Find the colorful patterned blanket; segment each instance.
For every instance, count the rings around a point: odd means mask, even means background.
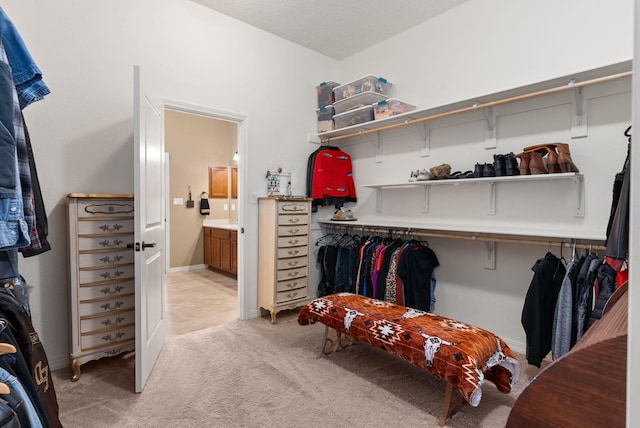
[[[338,293],[313,300],[301,309],[298,318],[299,325],[309,325],[318,321],[357,340],[382,349],[413,364],[439,377],[459,391],[463,398],[472,406],[478,406],[482,393],[481,386],[485,379],[494,383],[499,391],[509,394],[520,373],[520,365],[515,355],[501,338],[486,330],[448,318],[374,299],[349,293]]]

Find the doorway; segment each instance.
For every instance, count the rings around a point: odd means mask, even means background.
[[[203,221],[227,221],[238,226],[243,224],[242,215],[243,176],[241,155],[244,145],[244,116],[176,102],[165,102],[165,148],[168,152],[167,171],[167,214],[166,219],[167,243],[167,303],[172,305],[166,313],[181,326],[173,331],[179,333],[230,321],[244,316],[243,287],[242,236],[239,229],[237,249],[238,271],[237,277],[212,270],[203,261]],[[212,166],[226,166],[238,173],[237,194],[234,199],[210,199],[207,169]],[[210,207],[210,215],[206,216],[200,213],[201,197],[208,200]],[[207,308],[211,302],[211,310],[198,317],[197,312]],[[171,286],[180,287],[181,293],[172,293]],[[171,335],[171,326],[167,331]]]

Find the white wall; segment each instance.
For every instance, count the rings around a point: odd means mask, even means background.
[[[567,238],[578,237],[604,238],[610,207],[613,177],[622,167],[626,153],[626,139],[622,134],[631,121],[631,85],[628,79],[585,89],[589,125],[588,138],[572,139],[570,134],[572,92],[494,108],[497,116],[497,149],[484,150],[485,120],[479,112],[429,122],[431,153],[430,157],[420,157],[421,136],[415,127],[400,128],[380,134],[383,147],[383,163],[375,162],[375,133],[344,142],[343,149],[352,155],[356,185],[408,181],[410,171],[447,163],[455,170],[473,170],[474,162],[491,162],[493,154],[523,151],[524,146],[555,141],[570,143],[574,161],[585,175],[585,214],[583,218],[572,216],[573,182],[522,183],[498,187],[496,216],[487,215],[488,193],[484,188],[461,186],[439,186],[431,188],[429,214],[421,213],[422,194],[414,189],[384,190],[383,213],[375,213],[375,195],[372,189],[358,188],[358,204],[353,207],[358,218],[392,219],[400,226],[409,224],[436,225],[446,227],[473,225],[483,228],[506,228]],[[554,1],[530,2],[524,1],[474,0],[463,4],[436,18],[342,61],[335,81],[344,83],[368,74],[380,75],[395,83],[396,96],[422,109],[461,101],[499,92],[630,60],[633,54],[633,1],[623,0],[610,2]],[[502,336],[515,350],[524,351],[525,337],[520,321],[524,298],[533,274],[531,268],[537,258],[544,256],[548,247],[497,244],[497,270],[483,269],[484,243],[458,240],[428,239],[439,258],[436,312],[489,329]],[[327,218],[334,210],[326,207],[318,216]]]
[[[20,32],[52,91],[44,100],[25,109],[25,118],[30,132],[48,214],[52,251],[30,259],[21,259],[20,272],[34,288],[31,298],[34,325],[44,343],[51,366],[55,368],[69,365],[68,288],[65,195],[71,192],[111,193],[133,193],[133,136],[132,117],[133,95],[133,64],[139,64],[148,89],[156,96],[248,116],[248,153],[243,153],[248,182],[246,204],[250,221],[246,226],[246,264],[257,266],[257,205],[247,203],[249,192],[265,195],[264,173],[276,163],[291,167],[295,177],[293,193],[303,194],[308,152],[307,134],[315,130],[315,87],[335,67],[335,61],[219,14],[189,0],[118,0],[105,3],[65,0],[53,3],[26,0],[19,2],[4,2],[3,7]],[[256,269],[248,269],[247,284],[250,308],[257,308]]]
[[[68,365],[68,297],[65,196],[69,192],[133,193],[132,140],[132,66],[140,63],[146,84],[156,96],[247,115],[249,151],[246,155],[247,189],[244,202],[248,210],[245,261],[249,267],[257,265],[257,206],[249,203],[250,192],[264,194],[264,171],[279,162],[294,170],[294,193],[303,193],[307,155],[316,148],[306,142],[307,134],[315,129],[315,84],[325,80],[345,81],[371,73],[383,75],[397,84],[397,95],[423,108],[474,97],[632,58],[632,0],[542,2],[474,0],[386,42],[338,63],[185,0],[117,0],[106,3],[64,0],[53,3],[27,0],[2,5],[21,33],[53,92],[49,97],[25,110],[48,212],[53,251],[22,262],[21,272],[34,288],[31,298],[35,328],[39,331],[53,367]],[[513,294],[500,283],[489,295],[513,302],[521,298],[521,289]],[[248,269],[247,293],[257,306],[255,269]],[[500,331],[501,327],[486,312],[476,323]],[[436,242],[444,258],[454,250]],[[533,254],[525,254],[520,266],[528,266]],[[408,171],[384,172],[380,181],[388,174],[408,175]]]

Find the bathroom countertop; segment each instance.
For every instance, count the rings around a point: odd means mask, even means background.
[[[223,229],[237,231],[238,227],[236,220],[220,219],[209,219],[207,220],[203,220],[203,227],[207,227]]]

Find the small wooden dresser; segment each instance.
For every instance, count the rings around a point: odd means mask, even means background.
[[[68,204],[70,286],[71,306],[71,365],[73,372],[73,381],[77,381],[81,375],[80,366],[89,361],[130,351],[135,350],[135,269],[133,248],[126,247],[134,242],[134,203],[132,195],[97,194],[68,194],[67,198]]]
[[[271,312],[271,322],[275,324],[277,312],[286,309],[292,309],[304,305],[309,299],[308,275],[309,265],[309,232],[311,216],[311,199],[303,198],[268,197],[259,199],[259,239],[258,306]]]

